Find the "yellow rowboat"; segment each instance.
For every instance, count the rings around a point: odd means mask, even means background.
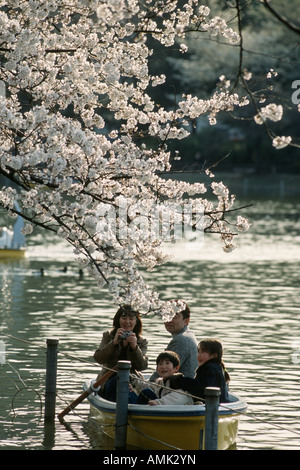
[[[0,248],[0,260],[14,259],[18,258],[22,258],[25,256],[26,252],[25,248],[15,249],[10,249]]]
[[[205,416],[205,405],[201,404],[176,406],[168,405],[162,405],[152,406],[148,405],[128,404],[127,445],[136,449],[163,450],[198,450],[203,448],[204,444]],[[230,403],[219,404],[218,433],[218,450],[225,450],[234,445],[236,441],[240,416],[246,411],[247,405],[240,397],[230,394]],[[87,396],[90,404],[90,414],[102,427],[102,432],[113,439],[115,438],[116,403],[105,400],[95,392]],[[88,381],[84,386],[85,391],[91,385]]]
[[[0,260],[7,260],[12,259],[21,258],[25,256],[25,248],[26,244],[25,237],[22,232],[24,225],[24,219],[19,215],[12,229],[8,227],[4,227],[0,228]],[[15,200],[15,205],[16,209],[20,212],[20,208],[17,202]]]

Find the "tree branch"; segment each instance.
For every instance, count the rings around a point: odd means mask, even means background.
[[[270,0],[263,0],[263,3],[267,10],[269,10],[272,14],[274,16],[289,29],[297,34],[300,34],[300,28],[297,27],[291,23],[285,18],[280,15],[279,14],[275,9],[270,6],[269,1]]]

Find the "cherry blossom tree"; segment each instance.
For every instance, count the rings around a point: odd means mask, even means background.
[[[150,76],[149,65],[156,44],[168,48],[177,46],[185,54],[185,36],[191,30],[221,36],[223,40],[239,44],[239,35],[220,18],[210,17],[210,10],[195,0],[38,0],[0,0],[0,19],[1,95],[0,112],[0,173],[9,183],[0,189],[0,204],[13,216],[19,214],[14,204],[17,200],[22,208],[20,213],[26,221],[24,233],[29,234],[38,226],[51,231],[73,246],[75,256],[97,280],[100,286],[106,285],[117,304],[130,303],[143,311],[166,311],[168,306],[143,280],[140,267],[151,269],[167,260],[163,250],[164,241],[173,237],[179,225],[188,224],[195,230],[219,235],[225,252],[235,248],[235,237],[240,230],[247,230],[250,224],[236,211],[235,198],[224,184],[213,179],[207,186],[201,181],[191,184],[164,176],[171,170],[169,143],[187,137],[190,131],[190,121],[204,115],[213,125],[219,114],[248,104],[244,97],[231,92],[225,77],[221,78],[217,91],[208,99],[203,100],[190,95],[183,95],[171,109],[165,109],[151,97],[151,90],[165,82],[165,76]],[[269,107],[256,118],[262,120],[279,112]]]

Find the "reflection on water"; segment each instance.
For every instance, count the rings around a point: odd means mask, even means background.
[[[176,256],[166,265],[146,275],[149,282],[159,290],[165,299],[182,297],[188,301],[192,311],[191,327],[199,339],[208,336],[217,336],[223,341],[225,352],[224,359],[231,376],[231,391],[245,397],[249,407],[241,421],[237,444],[237,449],[300,449],[299,399],[300,359],[299,295],[300,225],[298,205],[286,203],[278,205],[265,202],[252,208],[253,229],[239,240],[240,249],[231,254],[223,254],[215,241],[205,239],[204,246],[197,249],[182,242],[166,248]],[[45,354],[46,338],[59,337],[58,386],[57,411],[61,411],[82,392],[82,383],[88,377],[94,377],[98,370],[91,357],[100,341],[103,330],[110,328],[115,310],[107,293],[99,290],[93,281],[85,275],[81,276],[73,260],[71,250],[62,243],[55,244],[38,236],[30,248],[27,260],[1,264],[0,280],[1,300],[1,333],[6,349],[6,363],[0,365],[0,413],[1,418],[0,447],[4,449],[112,449],[114,444],[101,434],[95,422],[88,418],[89,406],[85,401],[66,419],[67,427],[56,421],[54,428],[44,425],[41,410],[45,381]],[[149,340],[149,369],[153,369],[156,355],[170,339],[158,317],[144,317],[144,334]]]

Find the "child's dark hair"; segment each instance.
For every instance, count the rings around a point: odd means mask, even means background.
[[[212,355],[216,354],[216,360],[220,363],[222,367],[224,372],[225,380],[228,381],[230,380],[230,377],[226,369],[222,359],[223,353],[223,347],[221,342],[216,339],[212,338],[207,338],[207,339],[200,341],[199,346],[198,344],[198,349],[202,349],[205,352],[207,352]]]
[[[174,365],[174,367],[180,366],[180,359],[177,353],[172,351],[163,351],[163,352],[159,354],[156,360],[156,364],[158,365],[160,361],[167,359],[168,360]]]
[[[202,349],[203,351],[208,353],[212,355],[216,354],[216,358],[220,363],[222,360],[223,352],[223,348],[221,343],[216,339],[212,338],[208,338],[201,341],[200,342],[198,346],[198,349]]]

